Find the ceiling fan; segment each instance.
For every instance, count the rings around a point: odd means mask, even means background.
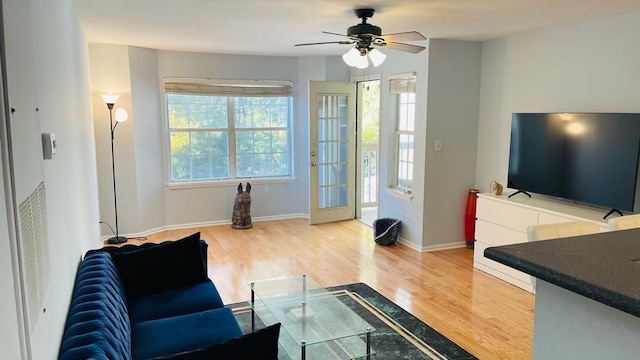
[[[405,32],[382,35],[382,29],[374,24],[367,23],[367,19],[371,18],[376,10],[369,8],[363,8],[354,10],[357,17],[363,20],[359,24],[349,27],[346,35],[332,32],[323,31],[323,33],[350,38],[347,40],[297,44],[294,46],[303,46],[329,44],[355,45],[350,51],[343,55],[343,59],[348,65],[360,68],[366,68],[368,64],[367,56],[375,66],[381,65],[386,56],[375,48],[382,47],[405,52],[416,54],[425,49],[425,47],[416,45],[401,43],[397,41],[418,41],[428,39],[416,31]]]

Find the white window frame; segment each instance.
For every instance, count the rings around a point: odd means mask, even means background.
[[[175,189],[234,185],[241,181],[250,180],[253,184],[286,183],[295,182],[293,162],[293,136],[292,81],[239,81],[200,79],[186,79],[166,78],[164,82],[165,92],[165,125],[166,139],[165,146],[167,173],[167,188]],[[223,131],[227,133],[228,139],[229,171],[229,177],[218,179],[196,179],[172,181],[171,144],[171,134],[173,130],[196,131]],[[236,133],[246,130],[259,131],[262,130],[287,130],[287,174],[282,176],[246,177],[237,177],[236,140]],[[169,102],[167,98],[168,94],[227,96],[227,113],[228,119],[226,128],[209,128],[201,130],[193,129],[171,129],[169,122]],[[287,126],[282,128],[236,128],[234,116],[235,112],[235,105],[234,98],[243,96],[255,97],[266,96],[288,96]],[[286,95],[280,95],[283,90]]]
[[[400,159],[400,136],[407,135],[413,137],[413,148],[415,145],[415,113],[416,109],[415,90],[415,84],[416,78],[415,73],[410,73],[406,74],[401,74],[390,77],[390,86],[389,91],[394,97],[396,107],[395,112],[394,155],[394,170],[393,183],[391,187],[394,191],[406,195],[411,196],[413,189],[413,179],[415,156],[415,152],[413,159]],[[411,169],[411,186],[402,186],[400,183],[400,167],[401,163],[406,163]],[[413,114],[411,121],[413,125],[413,129],[400,129],[400,124],[403,111],[403,106],[412,106],[411,111],[404,111],[405,115]],[[402,94],[414,94],[413,101],[408,100],[402,101]]]

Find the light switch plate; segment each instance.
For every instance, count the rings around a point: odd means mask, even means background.
[[[42,137],[43,157],[45,160],[52,159],[55,155],[57,151],[57,145],[55,135],[54,133],[42,133]]]

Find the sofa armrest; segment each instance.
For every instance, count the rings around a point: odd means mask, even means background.
[[[162,243],[155,246],[141,247],[135,250],[119,252],[115,251],[110,254],[121,277],[128,300],[141,296],[196,284],[208,280],[206,258],[203,254],[199,232],[179,240]]]
[[[108,253],[89,254],[79,265],[75,280],[73,293],[68,310],[58,357],[59,360],[90,359],[130,359],[131,347],[131,326],[128,314],[127,299],[114,264]]]

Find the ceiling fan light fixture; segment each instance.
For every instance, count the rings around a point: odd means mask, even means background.
[[[368,55],[374,67],[376,67],[382,64],[386,58],[386,55],[380,51],[376,49],[373,49],[369,51]]]
[[[354,47],[351,48],[351,49],[342,56],[343,60],[347,65],[354,67],[358,61],[360,56],[360,52]]]
[[[355,64],[355,67],[359,69],[364,69],[368,67],[369,65],[368,59],[366,55],[366,54],[359,56]]]
[[[347,65],[361,69],[368,68],[368,62],[366,52],[363,52],[355,47],[353,47],[346,53],[342,56],[344,61]]]
[[[400,42],[401,41],[420,41],[428,39],[417,31],[402,32],[383,35],[380,27],[366,22],[374,15],[375,9],[371,8],[359,8],[354,10],[355,14],[362,21],[359,24],[349,27],[346,35],[338,33],[323,31],[323,33],[340,36],[348,38],[348,40],[297,44],[294,46],[300,46],[330,44],[339,44],[343,45],[352,44],[356,45],[343,55],[343,60],[347,65],[361,69],[366,69],[369,65],[369,59],[375,67],[381,65],[387,56],[373,47],[385,47],[393,50],[416,54],[426,49],[424,46],[413,45]]]

